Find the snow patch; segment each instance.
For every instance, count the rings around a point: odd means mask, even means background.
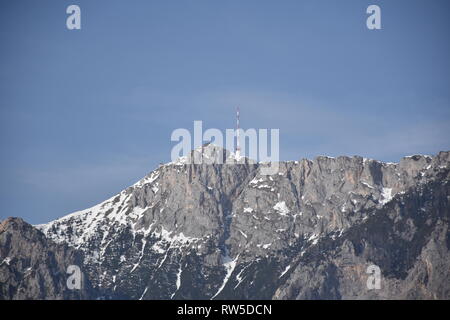
[[[264,180],[263,178],[257,179],[256,178],[252,179],[249,183],[249,185],[258,184],[259,182],[263,182]]]
[[[211,297],[211,301],[213,299],[222,291],[229,279],[236,266],[236,262],[237,262],[239,256],[238,254],[234,260],[233,260],[227,255],[223,257],[223,261],[224,261],[223,265],[225,268],[227,273],[221,286],[216,293]]]
[[[383,188],[381,194],[381,199],[380,203],[384,205],[385,204],[392,200],[393,197],[392,192],[392,188]]]
[[[241,269],[241,271],[237,274],[236,278],[238,281],[238,282],[234,288],[235,289],[240,285],[244,278],[242,278],[242,273],[253,263],[251,263]]]
[[[371,185],[365,182],[361,182],[363,185],[371,189],[373,189],[375,188]]]
[[[307,240],[308,242],[312,242],[313,245],[317,244],[319,236],[320,235],[315,233],[311,235]]]
[[[10,265],[11,259],[10,257],[6,257],[0,264],[1,266],[3,263],[7,263],[5,264]]]
[[[148,289],[148,288],[147,286],[139,299],[140,300],[142,300],[146,293]]]
[[[279,278],[280,278],[285,274],[288,272],[291,267],[289,264],[285,269],[280,275]]]
[[[280,201],[282,202],[279,202],[273,207],[279,214],[284,216],[290,212],[287,206],[286,205],[285,201]]]
[[[239,230],[239,231],[247,240],[247,236],[243,231]]]
[[[172,295],[171,294],[171,299],[173,298],[176,293],[179,289],[181,284],[181,275],[182,271],[181,264],[180,265],[177,273],[176,288],[176,289]]]
[[[139,257],[138,262],[135,264],[134,265],[130,272],[130,273],[134,271],[139,265],[141,261],[144,254],[144,252],[146,245],[147,242],[146,239],[142,239],[142,247]]]

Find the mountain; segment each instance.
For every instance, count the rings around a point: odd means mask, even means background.
[[[320,157],[279,163],[279,172],[271,176],[261,175],[262,164],[245,159],[238,162],[234,154],[213,145],[206,145],[191,152],[191,157],[202,155],[208,159],[223,155],[232,164],[189,164],[186,158],[160,166],[141,180],[109,199],[91,208],[74,213],[46,224],[32,227],[14,218],[3,222],[9,232],[0,230],[0,258],[1,298],[181,299],[450,299],[450,275],[449,186],[450,152],[441,152],[435,156],[412,156],[403,158],[399,163],[387,163],[359,157]],[[66,265],[78,263],[89,284],[81,296],[69,295],[48,273],[49,294],[39,294],[23,274],[25,267],[52,268],[61,272]],[[374,265],[381,271],[381,289],[369,289],[367,268]],[[44,256],[33,257],[29,246],[37,241],[48,255],[61,257],[50,263]],[[9,225],[22,224],[37,240],[33,240]],[[18,263],[23,260],[34,260],[34,264]],[[43,275],[31,274],[33,282]]]
[[[81,290],[69,290],[67,286],[67,270],[70,265],[77,265],[82,266],[83,261],[82,254],[64,244],[56,244],[49,240],[38,230],[19,218],[9,218],[0,223],[0,298],[9,300],[16,299],[92,299],[96,297],[96,292],[92,287],[87,279],[83,279]]]

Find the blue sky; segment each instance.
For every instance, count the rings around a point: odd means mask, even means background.
[[[234,106],[240,105],[242,128],[280,128],[280,159],[293,160],[320,155],[359,155],[387,161],[398,161],[402,156],[420,153],[431,154],[450,149],[450,36],[450,4],[448,0],[392,1],[246,0],[102,1],[45,1],[3,0],[0,5],[0,91],[1,147],[0,218],[19,216],[32,223],[41,223],[93,205],[111,196],[138,180],[162,162],[169,161],[172,145],[170,135],[175,128],[193,128],[193,120],[203,120],[205,128],[225,129],[234,127]],[[366,7],[377,3],[382,9],[382,30],[371,31],[366,28]],[[70,31],[66,28],[66,9],[72,3],[81,7],[82,30]]]

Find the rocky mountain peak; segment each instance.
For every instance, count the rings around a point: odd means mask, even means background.
[[[37,227],[51,244],[68,246],[82,257],[82,263],[95,288],[103,290],[103,295],[122,298],[142,299],[213,298],[333,298],[354,297],[391,298],[387,290],[370,295],[362,286],[363,278],[361,271],[369,262],[377,261],[389,276],[385,281],[391,285],[397,284],[397,295],[409,294],[412,289],[402,282],[413,268],[421,268],[414,262],[429,256],[436,261],[436,268],[444,263],[439,259],[446,259],[448,249],[447,240],[449,167],[450,152],[442,152],[435,156],[412,156],[403,158],[399,163],[387,163],[360,157],[317,157],[313,160],[279,162],[279,172],[271,175],[262,175],[261,164],[248,160],[221,164],[189,161],[200,155],[207,161],[223,155],[225,159],[236,158],[233,154],[212,144],[207,144],[192,151],[188,157],[160,166],[133,185],[94,207],[74,213]],[[413,278],[416,284],[428,290],[416,295],[427,296],[433,292],[441,297],[447,295],[444,288],[429,287],[418,278]],[[404,262],[393,262],[401,251],[414,247],[414,254],[406,253]],[[359,293],[349,287],[349,278],[361,280]],[[380,236],[399,240],[383,245]],[[440,254],[433,253],[431,241],[438,244]],[[345,263],[357,269],[345,269]],[[311,291],[299,290],[307,286]],[[354,275],[351,270],[361,270]]]

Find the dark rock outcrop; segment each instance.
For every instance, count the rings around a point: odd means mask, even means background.
[[[56,244],[46,238],[44,234],[19,218],[8,218],[0,223],[0,299],[92,299],[99,295],[91,287],[86,278],[82,279],[81,290],[70,290],[67,286],[67,279],[71,275],[67,273],[67,268],[71,265],[83,266],[82,254],[64,244]]]

